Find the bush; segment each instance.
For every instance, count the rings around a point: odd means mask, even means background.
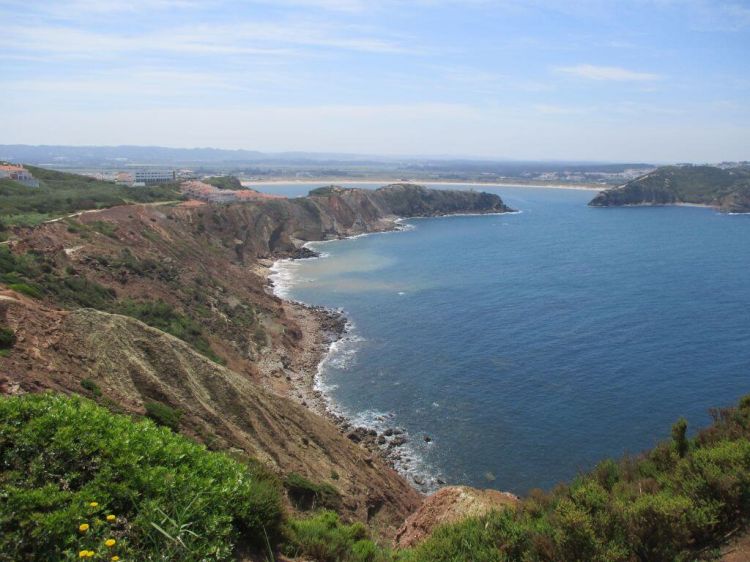
[[[179,424],[182,417],[182,412],[162,403],[156,402],[148,402],[144,404],[146,412],[146,417],[152,420],[156,423],[162,426],[167,427],[176,432],[179,432]]]
[[[310,518],[290,521],[286,529],[287,541],[285,548],[286,554],[293,557],[305,556],[319,562],[378,562],[390,559],[387,553],[378,547],[368,539],[365,527],[360,522],[349,525],[341,523],[337,515],[330,511],[323,511]]]
[[[284,480],[284,486],[287,490],[288,497],[297,508],[306,510],[319,508],[336,509],[340,506],[340,494],[334,487],[327,483],[319,484],[314,483],[300,475],[296,473],[289,473]]]
[[[550,560],[561,561],[588,560],[601,562],[641,560],[655,562],[694,559],[697,551],[715,545],[750,516],[750,397],[744,397],[737,408],[715,411],[715,424],[691,440],[686,435],[687,423],[681,419],[672,427],[672,440],[661,444],[642,456],[603,461],[590,473],[581,475],[569,486],[562,486],[549,493],[536,492],[515,511],[509,510],[437,529],[430,538],[414,549],[400,554],[405,562],[469,560]]]
[[[24,294],[33,298],[41,298],[42,294],[41,290],[37,287],[30,285],[27,283],[12,283],[8,285],[10,289],[22,294]]]
[[[117,239],[117,225],[111,222],[105,221],[93,221],[90,225],[94,230],[102,234],[111,238]]]
[[[115,415],[85,399],[46,394],[0,398],[0,462],[3,468],[0,491],[0,561],[73,560],[91,534],[101,533],[104,514],[116,514],[117,523],[105,531],[117,541],[117,554],[122,560],[161,561],[234,560],[234,549],[241,540],[260,546],[266,543],[266,534],[277,537],[281,523],[280,491],[252,474],[246,467],[222,454],[212,452],[146,420],[136,423],[126,416]],[[89,524],[91,529],[81,534],[78,525]]]
[[[101,389],[99,387],[93,380],[87,378],[80,381],[81,387],[93,394],[93,395],[98,397],[102,395]]]
[[[202,354],[218,363],[223,362],[213,351],[203,333],[202,327],[196,322],[187,316],[178,312],[175,308],[162,300],[152,301],[144,301],[124,300],[106,310],[133,317],[151,326],[173,335],[189,344]]]
[[[680,418],[675,424],[673,424],[671,432],[673,441],[679,456],[684,457],[688,449],[688,442],[686,437],[687,427],[687,422],[684,418]]]
[[[11,329],[7,327],[0,326],[0,350],[4,350],[12,348],[15,344],[16,340],[15,332]]]

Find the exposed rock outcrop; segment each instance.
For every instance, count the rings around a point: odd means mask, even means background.
[[[418,543],[430,535],[434,529],[443,524],[454,523],[466,518],[482,516],[494,510],[513,508],[519,503],[518,497],[512,494],[495,490],[484,490],[463,486],[449,486],[441,489],[427,498],[419,509],[409,517],[398,531],[396,536],[395,545],[400,548],[408,548]]]

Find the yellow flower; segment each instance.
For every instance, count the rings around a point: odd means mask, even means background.
[[[116,562],[120,560],[119,556],[116,555],[111,557],[111,561]]]
[[[79,526],[79,531],[82,533],[86,533],[89,529],[89,525],[88,523],[84,523],[80,525]]]
[[[112,514],[110,514],[106,516],[106,520],[110,522],[114,522],[116,520],[116,516]]]
[[[116,540],[110,538],[105,541],[105,544],[106,546],[111,548],[112,547],[116,544]]]
[[[87,558],[88,556],[88,552],[87,550],[83,550],[79,552],[79,558]]]
[[[98,507],[98,502],[92,501],[94,502],[90,502],[89,505],[91,507]]]
[[[91,558],[95,556],[95,552],[90,550],[88,552],[88,558]]]

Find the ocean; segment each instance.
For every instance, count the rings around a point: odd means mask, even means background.
[[[594,466],[601,458],[639,452],[670,436],[670,425],[683,415],[693,430],[710,423],[709,408],[730,405],[750,389],[750,216],[727,216],[710,209],[689,207],[587,208],[594,191],[476,186],[498,194],[521,213],[406,220],[404,231],[311,244],[323,257],[277,264],[276,291],[287,298],[344,310],[351,326],[320,367],[318,386],[327,393],[332,408],[359,423],[379,429],[402,427],[408,437],[397,466],[427,489],[444,482],[525,493],[532,488],[548,488]],[[310,186],[289,185],[267,188],[271,192],[302,196]]]

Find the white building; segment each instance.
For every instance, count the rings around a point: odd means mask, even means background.
[[[176,179],[176,174],[174,170],[141,169],[133,171],[132,173],[135,184],[146,184],[163,183],[173,181]]]
[[[20,183],[29,187],[39,187],[39,181],[27,170],[23,166],[8,164],[0,165],[0,178],[7,178]]]

